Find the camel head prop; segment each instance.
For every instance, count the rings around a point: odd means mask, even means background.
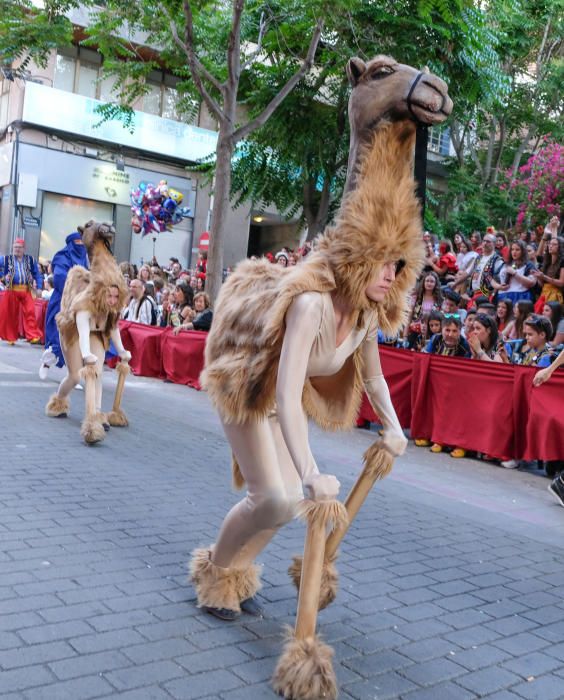
[[[78,232],[81,233],[82,241],[88,252],[89,258],[97,242],[102,242],[109,252],[111,250],[111,246],[114,240],[115,234],[115,229],[113,223],[109,222],[98,222],[94,220],[90,220],[83,226],[77,227]]]
[[[448,95],[448,87],[443,80],[425,70],[421,71],[405,64],[399,63],[389,56],[379,55],[366,63],[359,58],[351,58],[347,66],[347,74],[352,87],[349,105],[349,115],[351,130],[361,133],[374,128],[382,118],[392,121],[409,120],[431,126],[443,123],[451,113],[454,104]]]

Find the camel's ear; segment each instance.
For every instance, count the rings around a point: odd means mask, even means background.
[[[360,78],[366,70],[366,66],[365,62],[361,59],[357,57],[352,57],[349,61],[346,68],[347,75],[350,83],[352,87],[356,86]]]

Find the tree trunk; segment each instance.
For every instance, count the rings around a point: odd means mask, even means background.
[[[215,180],[213,192],[213,205],[211,215],[210,237],[206,278],[206,290],[213,302],[217,297],[222,285],[223,266],[223,255],[226,231],[226,221],[230,206],[231,168],[231,161],[234,149],[232,141],[229,137],[221,136],[221,130],[217,146]]]

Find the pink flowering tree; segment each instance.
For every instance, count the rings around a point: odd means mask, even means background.
[[[507,180],[500,185],[500,189],[506,190],[510,197],[515,202],[517,210],[516,225],[518,229],[540,225],[544,225],[553,216],[560,216],[564,208],[564,146],[545,137],[543,144],[539,150],[529,158],[527,162],[515,172],[510,169],[505,174]]]

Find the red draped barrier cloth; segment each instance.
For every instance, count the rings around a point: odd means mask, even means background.
[[[199,377],[204,365],[204,351],[207,333],[202,331],[182,331],[176,336],[170,331],[163,335],[161,346],[163,368],[167,379],[175,383],[184,384],[199,390],[201,389]]]
[[[558,369],[553,374],[549,381],[531,391],[528,405],[529,413],[523,437],[525,445],[523,455],[523,459],[564,460],[564,370]],[[535,373],[528,371],[530,379]]]
[[[536,370],[532,368],[431,355],[380,346],[382,366],[401,425],[410,429],[412,438],[425,438],[445,445],[456,446],[501,458],[553,460],[564,459],[564,370],[557,370],[549,382],[539,388],[533,388],[532,380]],[[124,345],[132,354],[131,364],[135,374],[163,378],[200,389],[199,376],[203,368],[206,333],[195,331],[183,332],[176,336],[169,330],[124,321],[120,323]],[[362,419],[377,422],[377,418],[365,395],[360,413]]]
[[[414,359],[414,378],[416,393],[411,431],[413,438],[426,438],[437,443],[482,452],[491,456],[506,459],[515,457],[514,428],[513,412],[515,403],[513,392],[515,368],[509,365],[421,354],[415,354]]]
[[[124,346],[132,355],[130,365],[133,372],[138,375],[160,378],[165,378],[162,360],[161,342],[163,335],[168,331],[162,328],[128,321],[120,321],[119,326]]]
[[[557,370],[549,382],[538,388],[533,388],[532,380],[537,369],[533,368],[430,355],[380,346],[383,369],[402,427],[410,429],[412,438],[423,438],[449,446],[456,446],[501,458],[553,460],[564,460],[564,370]],[[359,418],[374,422],[378,421],[365,395]]]
[[[45,323],[48,301],[38,298],[34,300],[34,310],[36,322],[41,334],[41,343],[44,343],[45,335]],[[23,326],[23,318],[20,311],[18,322],[18,332],[21,337],[25,337]],[[4,293],[5,292],[0,292],[0,299]],[[0,324],[2,321],[0,318]]]
[[[412,351],[389,348],[381,345],[379,349],[383,372],[389,386],[392,400],[400,422],[403,428],[409,428],[411,423],[412,408],[411,403],[411,375],[413,367]],[[376,415],[366,395],[364,395],[359,417],[362,421],[378,422]]]

